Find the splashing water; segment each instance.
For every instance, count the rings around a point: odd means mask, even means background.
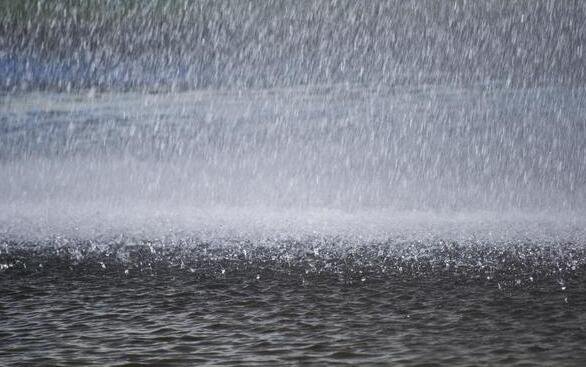
[[[485,244],[486,249],[520,245],[554,246],[561,257],[547,256],[552,264],[584,246],[585,160],[583,90],[552,88],[512,90],[494,86],[467,88],[428,87],[418,90],[343,89],[328,87],[239,92],[192,92],[151,95],[128,93],[54,94],[42,93],[8,96],[3,101],[2,168],[6,178],[0,184],[3,199],[0,217],[8,250],[18,243],[47,242],[59,247],[81,242],[152,243],[157,246],[177,246],[176,242],[216,244],[231,252],[234,243],[252,242],[257,246],[292,247],[291,243],[301,243],[311,251],[335,242],[343,253],[356,246],[367,246],[373,262],[381,256],[374,249],[384,243],[391,253],[404,251],[417,258],[411,249],[413,242],[433,253],[446,242],[472,248]],[[486,267],[480,257],[471,267]]]
[[[579,364],[583,359],[586,263],[586,105],[584,48],[585,6],[563,2],[425,2],[277,1],[253,2],[209,1],[107,1],[96,2],[0,1],[0,290],[10,306],[0,306],[0,345],[17,338],[17,345],[0,352],[0,364],[117,364],[133,362],[160,365],[211,363],[284,364],[327,363],[416,365],[420,363],[469,364]],[[45,325],[62,324],[60,339]]]

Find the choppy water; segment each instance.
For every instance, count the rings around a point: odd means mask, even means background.
[[[9,264],[0,275],[1,308],[0,363],[4,365],[184,365],[196,364],[259,365],[337,364],[358,365],[539,365],[580,366],[586,361],[586,287],[584,245],[508,246],[498,249],[443,244],[429,252],[415,250],[416,244],[396,254],[386,245],[356,247],[340,252],[341,243],[333,243],[318,252],[300,244],[260,247],[251,243],[242,246],[214,248],[201,244],[186,244],[187,248],[160,249],[147,244],[123,251],[121,243],[97,250],[87,243],[74,243],[58,251],[49,244],[41,249],[4,249],[0,258]]]

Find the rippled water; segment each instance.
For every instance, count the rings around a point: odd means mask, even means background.
[[[82,268],[77,271],[58,270],[60,265],[46,263],[44,269],[24,276],[17,273],[3,274],[0,280],[2,324],[0,362],[6,365],[111,365],[262,364],[435,365],[580,365],[586,361],[585,338],[586,291],[584,267],[566,277],[563,287],[557,281],[529,280],[527,273],[520,283],[503,282],[443,271],[417,273],[407,267],[403,274],[394,269],[392,275],[379,277],[362,274],[340,275],[331,269],[320,274],[294,270],[292,275],[284,265],[280,270],[269,260],[238,260],[223,273],[219,266],[207,268],[206,274],[173,271],[113,272],[107,267]],[[344,260],[350,268],[353,260]],[[313,271],[309,264],[303,269]]]
[[[29,241],[15,237],[5,240],[0,250],[1,340],[0,363],[8,365],[123,365],[250,364],[447,365],[582,365],[586,360],[586,248],[583,241],[583,225],[565,229],[565,239],[522,238],[512,241],[512,233],[506,241],[482,240],[413,239],[405,235],[374,243],[349,237],[266,238],[262,240],[243,237],[230,239],[168,236],[140,238],[122,235],[90,239],[60,237]]]

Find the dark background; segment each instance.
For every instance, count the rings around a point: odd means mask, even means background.
[[[128,89],[259,88],[326,83],[352,83],[389,86],[417,82],[423,83],[464,84],[499,80],[517,86],[552,84],[582,85],[586,79],[585,47],[586,33],[586,3],[579,1],[282,1],[21,1],[1,0],[0,6],[0,89],[6,90],[98,88]]]

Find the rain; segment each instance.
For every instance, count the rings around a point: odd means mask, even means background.
[[[266,0],[262,1],[185,0],[23,1],[0,0],[0,289],[14,307],[0,312],[0,346],[13,336],[25,352],[21,358],[10,348],[0,354],[0,365],[119,364],[189,365],[194,364],[394,364],[489,365],[512,364],[575,365],[586,359],[581,342],[586,289],[586,2],[541,0],[433,1]],[[75,331],[76,322],[56,312],[68,284],[74,284],[72,312],[81,319],[100,315],[113,323],[90,321],[95,333]],[[42,326],[52,322],[62,323],[70,346],[88,338],[90,347],[70,347],[47,342],[56,335]],[[422,350],[428,332],[447,326],[428,353]],[[541,332],[554,329],[574,335],[561,342]],[[469,334],[491,340],[486,348],[469,344]],[[126,309],[136,318],[127,325],[115,315]],[[23,333],[19,325],[42,328],[41,335]],[[117,347],[108,337],[113,333],[128,343]],[[84,301],[103,298],[104,310]],[[309,334],[322,329],[324,342]],[[442,348],[455,343],[461,347],[444,353]],[[147,343],[137,335],[143,332],[153,336]],[[135,303],[127,295],[135,293],[144,297]],[[355,314],[355,319],[340,320],[342,313]],[[486,334],[469,329],[476,322]],[[159,306],[158,314],[140,310]],[[510,330],[499,323],[508,319]]]

